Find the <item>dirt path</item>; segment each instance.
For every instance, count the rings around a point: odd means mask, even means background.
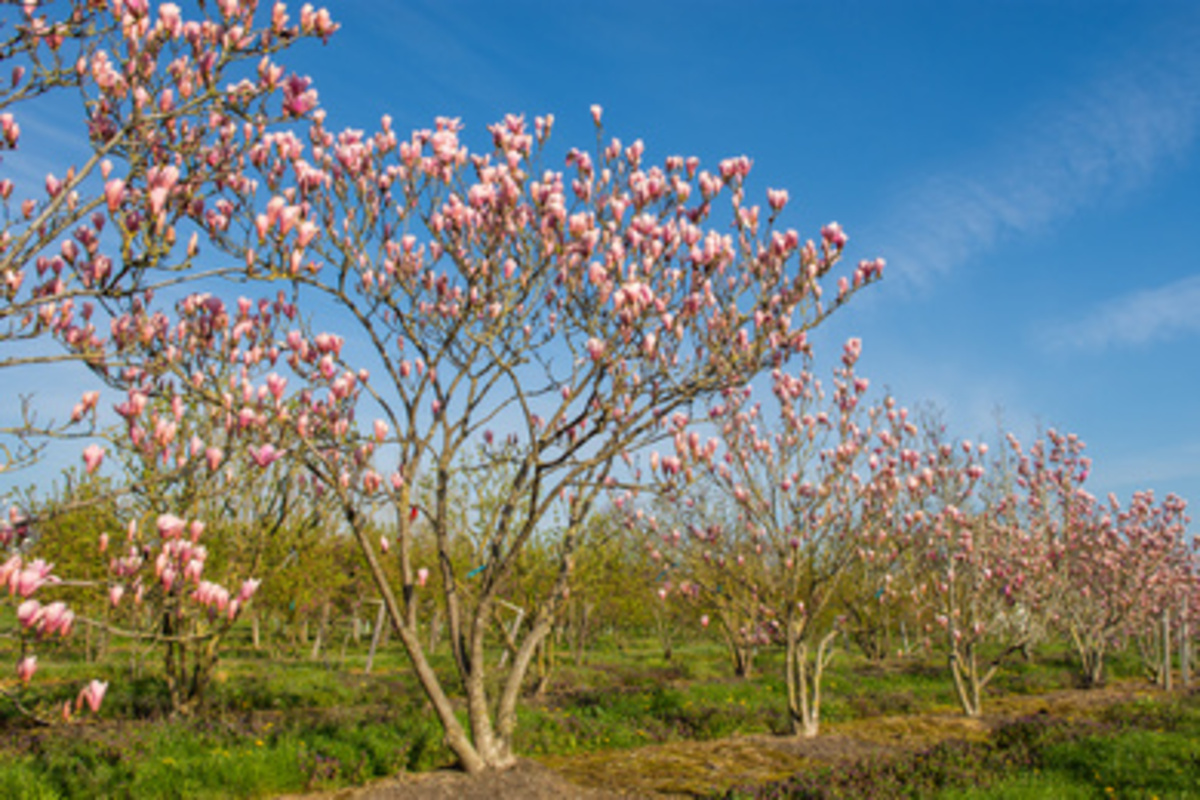
[[[1126,682],[1097,690],[1055,692],[1043,695],[1002,697],[989,700],[988,715],[975,721],[952,713],[877,717],[829,726],[819,738],[809,740],[761,735],[745,736],[705,742],[677,742],[634,749],[527,760],[501,775],[474,776],[446,771],[398,776],[364,787],[302,797],[306,800],[607,800],[622,798],[683,798],[712,793],[740,785],[757,785],[784,779],[800,770],[826,764],[884,757],[906,751],[916,751],[950,739],[983,739],[994,726],[1019,717],[1042,713],[1061,718],[1090,718],[1109,705],[1156,694],[1142,682]]]

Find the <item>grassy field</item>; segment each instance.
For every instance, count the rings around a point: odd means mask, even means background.
[[[372,675],[365,674],[362,654],[325,662],[265,655],[242,646],[223,660],[206,713],[198,719],[170,720],[163,689],[150,662],[143,678],[131,679],[125,653],[93,666],[48,656],[36,682],[45,707],[70,697],[83,679],[98,676],[113,682],[100,717],[56,728],[30,728],[7,706],[0,717],[0,796],[15,798],[92,797],[260,797],[361,784],[385,776],[452,765],[435,723],[400,654],[390,649],[377,658]],[[1038,715],[1040,698],[1072,689],[1072,666],[1061,654],[1045,653],[1008,671],[988,699],[1005,718],[974,729],[959,719],[948,677],[936,658],[873,664],[846,653],[839,656],[827,681],[824,717],[831,741],[888,741],[887,756],[836,766],[809,759],[777,759],[748,786],[737,763],[715,780],[673,786],[691,794],[736,797],[1200,797],[1200,695],[1141,691],[1133,702],[1055,707]],[[720,644],[700,641],[681,645],[669,662],[649,640],[624,646],[601,645],[581,667],[562,662],[543,696],[529,699],[522,711],[518,750],[584,783],[602,784],[620,755],[625,776],[636,784],[638,770],[659,773],[655,745],[686,761],[687,748],[736,736],[739,748],[780,737],[786,726],[778,654],[763,653],[754,679],[734,679]],[[1130,665],[1116,661],[1113,680],[1140,687]]]

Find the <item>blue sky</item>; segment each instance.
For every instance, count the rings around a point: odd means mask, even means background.
[[[818,344],[831,354],[848,335],[865,340],[860,371],[910,405],[934,401],[959,436],[993,436],[998,409],[1006,427],[1027,440],[1040,425],[1078,432],[1096,461],[1090,487],[1096,494],[1151,488],[1200,501],[1200,20],[1195,2],[737,2],[539,2],[355,0],[328,4],[343,29],[325,47],[306,42],[283,60],[314,79],[332,126],[371,128],[387,112],[398,131],[430,126],[437,115],[462,117],[469,145],[483,145],[486,125],[508,113],[555,114],[557,148],[594,144],[589,105],[602,104],[607,132],[626,141],[643,138],[652,161],[670,154],[698,155],[710,167],[723,157],[745,154],[755,162],[750,191],[787,187],[792,199],[782,223],[814,237],[823,223],[837,219],[851,235],[847,258],[886,258],[885,280],[864,293],[817,335]]]
[[[367,128],[388,112],[399,130],[430,126],[435,115],[460,116],[477,145],[487,124],[510,112],[555,115],[558,146],[587,146],[595,141],[587,106],[602,104],[608,134],[645,140],[650,155],[697,154],[707,163],[743,153],[755,160],[754,185],[789,188],[792,199],[784,222],[814,236],[822,223],[838,219],[850,234],[850,259],[882,256],[890,263],[884,281],[863,294],[818,336],[827,351],[852,334],[865,339],[861,371],[911,405],[927,399],[942,407],[953,431],[962,436],[993,435],[997,409],[1007,427],[1027,439],[1041,425],[1079,432],[1096,462],[1090,488],[1098,494],[1148,488],[1200,499],[1200,43],[1200,5],[1168,2],[740,2],[358,2],[330,5],[343,28],[326,47],[304,47],[291,62],[313,75],[332,121]]]

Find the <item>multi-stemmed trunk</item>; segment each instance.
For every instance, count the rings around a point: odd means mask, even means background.
[[[948,661],[960,707],[968,717],[979,717],[982,713],[983,691],[995,676],[1008,658],[1025,650],[1030,642],[1023,636],[1007,644],[1004,650],[991,660],[981,664],[979,651],[980,641],[972,637],[956,636],[956,627],[952,624],[947,627],[949,656]]]
[[[572,623],[570,633],[570,645],[572,649],[572,656],[576,667],[582,667],[586,660],[588,642],[590,638],[591,630],[593,603],[584,601],[573,603]]]
[[[821,700],[821,688],[824,672],[833,656],[833,643],[837,635],[837,629],[827,631],[812,648],[810,629],[805,623],[790,622],[787,626],[786,647],[786,677],[789,723],[792,733],[807,738],[816,737],[819,732]]]
[[[1080,663],[1079,679],[1083,688],[1094,688],[1103,685],[1104,679],[1104,667],[1106,652],[1106,645],[1102,638],[1094,640],[1079,633],[1076,629],[1072,628],[1071,633],[1073,645]]]
[[[735,675],[740,678],[748,679],[754,676],[754,657],[757,649],[731,640],[728,644],[733,661]]]
[[[219,647],[222,637],[222,633],[216,632],[203,636],[190,636],[185,628],[187,623],[177,618],[171,610],[165,610],[163,614],[161,634],[165,643],[164,658],[164,669],[172,715],[185,717],[191,715],[203,705],[206,692],[219,659]]]
[[[992,674],[980,676],[975,644],[970,644],[961,648],[952,644],[948,659],[957,697],[964,713],[969,717],[979,717],[982,712],[982,689]]]
[[[503,673],[498,696],[494,697],[489,693],[486,636],[493,623],[493,613],[497,599],[493,593],[481,595],[467,612],[452,586],[447,592],[447,619],[455,666],[465,694],[467,725],[463,725],[455,712],[455,707],[428,659],[411,602],[412,584],[403,587],[410,602],[401,604],[371,544],[368,528],[358,516],[348,516],[380,592],[386,613],[408,656],[415,673],[443,728],[447,747],[455,754],[464,770],[473,773],[512,767],[516,762],[513,741],[517,723],[517,706],[525,680],[539,647],[552,630],[557,601],[563,594],[569,568],[566,557],[550,598],[533,614],[522,638],[511,647],[510,656],[501,668]]]
[[[736,677],[748,679],[754,675],[754,664],[757,648],[748,642],[741,636],[732,613],[722,610],[720,614],[721,626],[734,670]]]

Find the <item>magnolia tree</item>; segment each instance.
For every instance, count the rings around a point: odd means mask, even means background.
[[[1095,686],[1101,682],[1104,659],[1125,628],[1125,613],[1113,605],[1097,602],[1090,596],[1096,587],[1087,585],[1090,579],[1100,577],[1098,569],[1111,554],[1110,546],[1117,541],[1113,515],[1106,513],[1083,487],[1091,469],[1091,460],[1084,455],[1084,443],[1074,434],[1063,435],[1052,429],[1026,449],[1014,436],[1007,436],[1016,475],[1015,480],[1026,528],[1033,534],[1045,554],[1050,568],[1044,578],[1047,615],[1067,633],[1080,661],[1082,684]],[[1123,585],[1121,571],[1115,569],[1106,579],[1114,579]]]
[[[736,677],[748,678],[753,675],[757,653],[779,641],[781,630],[775,612],[760,596],[761,581],[752,576],[763,569],[758,559],[746,560],[745,553],[757,544],[741,520],[735,505],[716,492],[697,491],[665,491],[657,501],[655,514],[642,526],[648,529],[643,548],[651,563],[658,565],[659,582],[657,607],[668,608],[672,600],[690,610],[686,623],[707,628],[714,624],[726,643]],[[677,620],[668,618],[669,634],[674,636]],[[638,529],[636,516],[630,520],[630,528]]]
[[[10,70],[0,82],[0,147],[7,157],[0,185],[4,214],[0,232],[0,368],[7,369],[74,360],[108,377],[122,370],[103,329],[131,308],[176,284],[229,272],[229,266],[199,267],[200,234],[236,214],[240,204],[223,198],[211,203],[219,188],[247,187],[242,172],[246,154],[275,122],[304,116],[315,99],[302,78],[290,77],[271,58],[300,37],[328,37],[335,29],[326,12],[305,7],[297,24],[290,24],[284,5],[274,5],[268,21],[255,25],[255,4],[222,0],[189,20],[173,2],[152,9],[146,0],[63,0],[5,4],[0,55]],[[29,398],[8,397],[10,408],[21,408],[20,418],[0,423],[0,471],[9,471],[36,461],[49,437],[92,433],[101,393],[90,389],[63,422],[38,418]],[[45,110],[67,111],[78,102],[77,150],[51,156],[59,165],[31,185],[8,167],[23,154],[22,124]],[[71,626],[60,601],[34,609],[33,586],[54,578],[47,563],[22,561],[19,554],[8,562],[6,574],[27,612],[17,617],[22,630],[65,632]],[[30,522],[14,510],[3,534],[7,544],[19,538]],[[51,335],[68,346],[57,353],[38,344]],[[104,691],[93,683],[85,703],[97,708]],[[22,658],[19,675],[27,682],[36,661]],[[84,451],[89,467],[101,458],[98,445]],[[33,569],[39,580],[21,578]]]
[[[1097,602],[1119,606],[1128,602],[1128,634],[1136,642],[1147,677],[1160,685],[1171,686],[1171,642],[1187,625],[1195,611],[1195,563],[1187,535],[1187,502],[1171,493],[1156,505],[1153,492],[1135,492],[1124,510],[1114,508],[1118,533],[1117,540],[1111,542],[1107,561],[1095,571],[1112,580],[1102,584],[1092,583],[1090,594]],[[1120,565],[1122,577],[1108,576],[1110,565]],[[1120,584],[1137,589],[1125,597],[1121,597]]]
[[[0,52],[12,71],[0,84],[0,150],[18,150],[25,110],[81,102],[77,162],[64,163],[35,186],[0,177],[5,214],[0,236],[0,368],[77,359],[96,369],[113,368],[105,353],[104,319],[134,296],[148,297],[156,289],[230,271],[230,265],[199,266],[200,228],[220,227],[243,206],[235,201],[214,198],[219,188],[249,189],[242,171],[247,153],[274,122],[303,115],[313,103],[303,78],[287,77],[271,56],[302,36],[329,36],[335,28],[325,12],[303,11],[299,25],[290,25],[284,5],[276,3],[266,24],[255,27],[255,3],[222,2],[198,19],[187,19],[173,2],[151,9],[146,0],[68,0],[6,4],[8,39],[0,43]],[[0,430],[1,468],[12,469],[36,458],[48,433],[62,435],[90,416],[97,399],[89,393],[66,422],[57,426],[30,413]],[[50,333],[71,344],[69,355],[33,349],[33,341]]]
[[[689,408],[806,348],[805,333],[878,274],[881,264],[863,263],[827,297],[822,294],[846,240],[836,223],[825,227],[819,244],[774,227],[788,194],[771,189],[764,208],[747,201],[748,158],[729,159],[709,173],[693,158],[673,157],[651,166],[641,141],[600,143],[596,153],[570,149],[562,171],[540,168],[554,119],[509,117],[490,128],[492,151],[472,154],[459,138],[460,123],[446,118],[402,141],[385,118],[377,132],[329,131],[319,111],[307,136],[270,133],[249,155],[259,174],[256,194],[228,190],[264,209],[257,217],[212,231],[256,278],[291,280],[316,307],[337,310],[288,336],[298,375],[307,383],[311,408],[296,419],[306,465],[337,499],[364,552],[394,627],[463,767],[472,771],[510,766],[518,696],[532,658],[566,596],[580,531],[599,494],[618,480],[619,458],[689,424]],[[496,607],[523,548],[554,519],[557,569],[494,680],[486,653],[495,631]],[[435,542],[456,679],[449,685],[432,668],[414,616],[423,581],[413,555],[418,529]],[[504,477],[494,503],[466,497],[467,520],[479,549],[477,563],[462,568],[452,559],[455,535],[451,488],[455,473],[485,474],[493,470]],[[372,525],[390,508],[400,579],[390,581]],[[466,726],[456,714],[449,687],[458,685],[466,695]],[[322,329],[340,322],[352,347]],[[366,429],[355,423],[355,412],[378,416]],[[413,488],[422,480],[432,489],[419,504]]]
[[[1163,509],[1152,510],[1153,496],[1135,495],[1130,511],[1123,511],[1114,495],[1104,505],[1083,488],[1091,469],[1091,460],[1084,455],[1085,445],[1076,435],[1050,430],[1026,450],[1011,436],[1010,444],[1017,462],[1017,482],[1022,493],[1027,525],[1047,554],[1052,570],[1046,577],[1048,612],[1068,637],[1079,661],[1081,683],[1087,687],[1103,684],[1106,657],[1143,625],[1154,631],[1164,589],[1174,584],[1173,549],[1181,539],[1183,507],[1172,497]],[[1164,531],[1156,530],[1158,521],[1164,523]]]
[[[763,642],[780,640],[785,646],[789,721],[795,733],[814,737],[819,731],[822,677],[832,655],[841,609],[837,607],[840,585],[858,561],[894,562],[898,553],[891,539],[896,525],[892,511],[905,473],[904,442],[916,431],[890,397],[873,406],[866,402],[868,382],[853,371],[862,349],[859,340],[849,340],[828,389],[805,370],[793,375],[777,368],[772,375],[773,400],[769,412],[752,402],[750,389],[730,388],[709,413],[719,435],[703,444],[697,432],[676,431],[674,455],[655,458],[652,464],[665,480],[668,502],[698,505],[687,493],[717,494],[737,512],[736,524],[693,525],[687,538],[677,528],[662,535],[663,545],[690,551],[685,575],[720,608],[722,617],[756,625]],[[688,474],[703,474],[707,480],[690,482]],[[886,601],[886,577],[878,593]]]
[[[900,519],[921,562],[912,598],[925,614],[927,628],[943,640],[959,704],[966,715],[977,716],[982,712],[983,691],[1011,656],[1024,652],[1037,634],[1051,572],[1042,541],[1025,526],[1002,463],[987,474],[984,463],[989,448],[985,443],[947,442],[943,427],[934,418],[925,422],[924,454],[909,453],[915,471],[906,480],[905,500]]]
[[[879,662],[892,657],[903,657],[920,648],[922,640],[916,633],[920,628],[920,613],[909,599],[921,583],[920,559],[914,548],[908,528],[897,519],[898,515],[893,511],[875,535],[886,534],[884,538],[871,547],[866,547],[839,583],[835,604],[840,613],[839,625],[868,660]]]
[[[179,302],[176,322],[135,299],[131,311],[115,319],[107,346],[109,358],[123,360],[125,367],[104,373],[110,385],[124,389],[125,398],[112,409],[122,422],[104,434],[109,446],[93,443],[82,452],[85,473],[97,475],[106,461],[121,464],[108,482],[118,488],[99,495],[112,515],[129,520],[123,537],[111,528],[92,533],[89,553],[108,568],[100,592],[106,599],[106,613],[84,621],[91,626],[162,650],[164,672],[173,713],[189,714],[200,702],[218,658],[219,644],[258,585],[267,540],[283,526],[294,506],[312,506],[300,498],[304,483],[277,456],[290,410],[282,403],[286,380],[273,372],[256,384],[279,355],[269,349],[275,320],[293,312],[283,299],[253,307],[247,300],[230,309],[212,295],[193,294]],[[217,536],[238,536],[238,543],[223,542],[220,571],[243,584],[233,593],[206,568],[212,531],[199,521],[188,522],[179,516],[217,520]],[[40,516],[62,515],[66,499]],[[78,502],[94,504],[98,493],[90,492]],[[41,546],[52,551],[54,541]]]
[[[261,570],[276,566],[267,562],[268,540],[306,515],[319,514],[319,506],[305,496],[306,482],[295,464],[280,460],[287,445],[295,405],[285,402],[287,380],[272,369],[281,353],[274,345],[277,324],[294,316],[294,307],[283,299],[255,304],[243,299],[232,309],[210,294],[192,294],[179,301],[176,322],[139,304],[114,322],[110,348],[115,357],[140,361],[108,376],[111,383],[126,386],[126,398],[114,408],[124,423],[110,434],[110,445],[123,463],[121,510],[130,520],[127,534],[110,559],[110,629],[162,648],[172,712],[187,715],[201,703],[219,655],[219,645],[260,583]],[[220,541],[225,579],[242,585],[233,591],[205,570],[212,533],[229,541]],[[97,470],[107,451],[95,444],[83,451],[87,471]],[[187,525],[179,515],[207,520]],[[100,536],[101,553],[107,549],[110,536]]]

